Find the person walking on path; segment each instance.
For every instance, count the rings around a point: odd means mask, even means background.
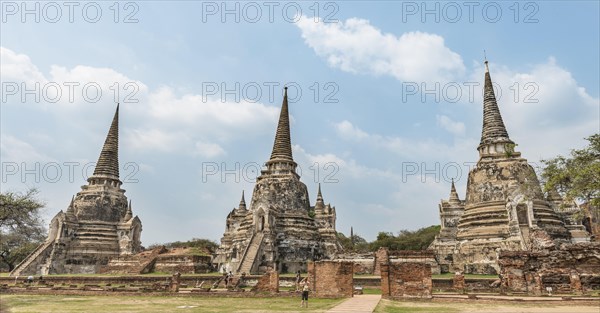
[[[310,289],[309,286],[309,281],[308,279],[304,279],[303,282],[302,292],[302,296],[301,307],[304,307],[308,308],[308,297]]]

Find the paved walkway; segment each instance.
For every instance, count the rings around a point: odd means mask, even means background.
[[[354,297],[349,299],[345,301],[333,308],[326,312],[328,313],[372,313],[381,299],[381,295],[354,295]]]

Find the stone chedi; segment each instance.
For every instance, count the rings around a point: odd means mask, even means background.
[[[468,174],[466,198],[464,202],[459,200],[454,187],[449,201],[442,201],[440,212],[442,223],[441,231],[429,248],[435,250],[441,265],[447,264],[451,271],[459,270],[469,273],[498,273],[498,256],[500,251],[525,251],[551,248],[571,241],[571,235],[564,222],[553,208],[552,204],[545,198],[534,170],[515,148],[516,144],[510,139],[499,110],[493,89],[487,61],[486,62],[483,109],[483,126],[481,140],[478,147],[479,159],[476,166]]]
[[[95,273],[103,266],[107,264],[110,258],[137,253],[141,247],[140,237],[142,228],[141,220],[132,213],[131,201],[127,201],[119,176],[118,145],[118,128],[119,110],[118,105],[93,174],[88,179],[88,184],[81,187],[81,191],[74,196],[65,212],[61,211],[51,220],[48,238],[10,273],[14,276],[36,274],[87,273]]]
[[[294,161],[292,155],[288,109],[287,87],[286,87],[271,157],[257,179],[249,209],[246,205],[243,192],[239,206],[231,211],[226,218],[226,229],[213,261],[221,269],[238,273],[263,273],[270,269],[286,272],[306,271],[306,261],[333,259],[341,248],[337,240],[335,225],[336,221],[336,208],[325,204],[319,187],[315,206],[311,206],[306,185],[300,181],[300,177],[296,172],[297,165]]]
[[[448,200],[441,200],[439,207],[440,220],[441,224],[440,232],[436,237],[430,248],[436,250],[436,258],[442,272],[449,272],[450,267],[452,264],[454,252],[456,244],[456,236],[458,229],[458,225],[460,218],[464,212],[465,202],[464,200],[460,200],[453,181],[452,179],[450,196]]]

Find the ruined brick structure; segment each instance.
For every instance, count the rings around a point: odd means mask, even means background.
[[[125,190],[121,188],[122,183],[119,178],[118,141],[118,127],[119,109],[118,105],[110,128],[93,174],[88,180],[88,184],[81,187],[81,191],[73,197],[65,212],[61,211],[51,220],[47,239],[11,272],[13,276],[34,274],[95,273],[112,257],[137,253],[141,246],[140,238],[142,227],[140,219],[133,215],[131,203],[124,194]]]
[[[422,263],[430,265],[430,271],[434,274],[440,274],[440,270],[433,251],[427,250],[394,250],[390,251],[387,247],[381,247],[374,253],[375,257],[373,275],[380,275],[381,271],[381,265],[387,263]]]
[[[337,240],[335,207],[325,204],[319,187],[315,206],[311,206],[306,185],[300,181],[300,177],[296,172],[297,164],[293,161],[290,134],[287,92],[286,88],[272,152],[270,160],[266,162],[266,167],[257,179],[249,209],[247,209],[243,193],[239,206],[231,211],[226,218],[226,229],[213,261],[219,268],[238,273],[264,273],[271,268],[282,272],[306,271],[306,261],[334,258],[341,247]]]
[[[322,297],[352,297],[354,289],[353,278],[353,263],[345,261],[319,261],[317,262],[309,262],[307,272],[311,290],[315,296]]]
[[[466,199],[460,202],[453,185],[450,199],[440,204],[440,216],[442,220],[442,230],[428,249],[436,251],[438,262],[443,266],[443,270],[452,272],[456,270],[468,273],[485,273],[492,274],[498,272],[498,256],[501,251],[527,251],[544,249],[555,247],[559,244],[571,242],[573,236],[551,201],[545,197],[534,170],[515,148],[516,144],[509,138],[496,101],[487,61],[486,62],[483,109],[483,124],[481,140],[478,149],[480,157],[475,167],[470,170],[467,183]],[[589,240],[580,233],[576,233],[581,241]]]
[[[255,286],[250,291],[256,292],[260,292],[279,293],[279,273],[274,270],[269,270],[264,275],[259,278]]]
[[[551,287],[554,293],[581,293],[587,291],[600,289],[600,243],[595,242],[566,244],[555,250],[533,252],[529,251],[507,251],[500,254],[499,263],[501,270],[502,283],[510,292],[525,292],[529,294],[536,295],[546,292],[546,287]]]
[[[432,288],[432,280],[430,264],[410,262],[404,262],[402,263],[381,263],[381,279],[382,297],[391,299],[410,298],[431,298]]]

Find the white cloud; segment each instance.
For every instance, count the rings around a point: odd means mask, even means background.
[[[411,32],[405,33],[398,37],[390,33],[385,33],[370,24],[368,20],[353,18],[335,23],[315,23],[313,19],[302,15],[296,24],[302,32],[302,36],[307,44],[320,56],[326,58],[329,65],[350,73],[368,73],[376,75],[389,75],[403,81],[448,81],[463,74],[465,68],[461,56],[445,46],[444,38],[438,35],[421,32]]]
[[[356,127],[350,122],[346,120],[343,121],[339,123],[335,123],[334,126],[338,134],[345,139],[350,139],[359,140],[367,138],[369,136],[367,133]]]
[[[421,158],[427,159],[434,155],[440,159],[450,159],[455,160],[471,154],[477,145],[474,139],[464,138],[459,138],[452,144],[428,138],[414,138],[395,136],[385,136],[378,134],[371,134],[364,131],[347,120],[337,123],[332,123],[339,137],[349,141],[360,141],[362,145],[368,145],[372,148],[382,149],[385,151],[391,152],[398,156],[409,158],[413,160]],[[455,122],[449,120],[447,127],[452,126],[452,130],[456,132],[464,132],[464,124]]]
[[[30,83],[37,82],[44,83],[46,79],[36,66],[32,63],[30,58],[24,54],[19,54],[11,50],[4,47],[0,47],[0,66],[2,70],[0,73],[1,80],[4,82],[23,82]]]
[[[1,156],[2,162],[29,162],[54,161],[52,158],[43,153],[38,151],[33,145],[14,136],[4,133],[2,133],[0,137]]]
[[[102,131],[97,133],[98,137],[104,136],[109,121],[101,121],[95,118],[100,114],[106,114],[107,107],[114,107],[116,92],[121,103],[121,126],[124,131],[124,141],[134,149],[146,151],[151,150],[166,153],[183,153],[208,157],[218,157],[226,154],[223,143],[246,136],[271,131],[279,113],[278,107],[244,101],[238,103],[222,101],[217,98],[203,98],[200,94],[188,93],[178,95],[171,87],[162,87],[151,91],[146,84],[109,68],[100,68],[78,65],[70,69],[57,65],[52,65],[48,75],[43,74],[27,55],[17,53],[7,48],[1,47],[2,67],[1,77],[3,81],[9,81],[19,83],[24,82],[28,85],[38,83],[42,84],[56,83],[60,86],[61,98],[57,103],[50,103],[42,97],[40,102],[34,102],[32,97],[27,98],[27,104],[46,110],[57,118],[66,121],[75,129],[90,129],[90,120],[102,127]],[[97,84],[103,94],[97,103],[92,103],[81,96],[84,84]],[[73,101],[70,101],[68,84],[72,82],[81,84],[74,87]],[[21,98],[19,94],[13,96],[15,104],[21,102]],[[54,98],[53,88],[49,88],[49,97]],[[89,91],[90,96],[96,95],[92,87]],[[128,97],[132,101],[124,101]]]
[[[465,134],[465,127],[464,123],[460,122],[453,121],[452,119],[447,116],[443,115],[436,115],[436,117],[437,125],[441,127],[447,131],[457,136],[461,136]]]
[[[219,145],[215,143],[197,141],[195,144],[195,148],[196,154],[206,158],[212,158],[220,156],[226,154],[225,150]]]

